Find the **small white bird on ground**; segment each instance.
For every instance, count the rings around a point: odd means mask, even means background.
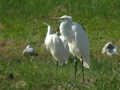
[[[66,39],[64,40],[67,40],[69,47],[69,49],[72,54],[75,58],[74,60],[75,64],[75,78],[76,80],[77,66],[77,60],[78,62],[77,58],[81,59],[79,60],[82,61],[82,65],[83,79],[84,82],[84,67],[87,68],[91,67],[90,66],[90,61],[89,46],[89,42],[88,37],[85,32],[83,28],[80,24],[73,22],[72,21],[72,17],[70,16],[65,15],[59,18],[52,18],[58,20],[62,21],[61,22],[60,25],[59,29],[60,27],[60,31],[61,35]]]
[[[69,51],[65,46],[64,48],[64,44],[57,33],[52,34],[52,31],[51,26],[45,23],[48,27],[48,31],[46,35],[45,41],[45,45],[48,50],[49,50],[53,57],[56,61],[57,63],[57,68],[59,63],[60,65],[61,63],[61,65],[68,62],[69,54],[68,50]]]
[[[23,55],[26,56],[26,55],[31,56],[37,56],[38,55],[33,48],[29,45],[27,45],[25,49],[23,51]]]
[[[106,44],[105,45],[102,49],[102,54],[106,53],[107,55],[111,56],[115,54],[118,54],[117,46],[113,45],[112,42],[109,42]]]

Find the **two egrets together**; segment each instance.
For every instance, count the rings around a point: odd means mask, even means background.
[[[75,79],[77,79],[77,72],[78,60],[80,60],[82,65],[83,80],[84,82],[84,67],[89,69],[90,67],[90,50],[88,37],[85,32],[84,28],[79,24],[75,22],[72,21],[72,17],[70,16],[64,15],[64,16],[56,18],[57,17],[51,18],[60,21],[60,27],[59,25],[60,34],[57,33],[59,32],[53,33],[52,34],[52,30],[50,25],[46,23],[43,23],[48,27],[47,31],[48,30],[46,35],[45,42],[44,41],[47,50],[49,50],[51,54],[56,61],[57,68],[59,64],[60,65],[67,64],[69,60],[69,57],[70,53],[73,55],[74,59],[74,69]],[[110,55],[117,54],[117,47],[110,42],[109,42],[103,47],[102,52],[103,53],[107,53],[105,54],[112,56]],[[35,56],[37,55],[34,49],[29,45],[28,45],[23,52],[23,54],[27,54],[27,53],[31,55],[31,56]]]
[[[74,59],[74,66],[75,76],[75,80],[77,77],[76,78],[77,74],[77,70],[78,60],[80,60],[82,64],[83,82],[84,80],[84,67],[86,68],[90,68],[90,61],[89,46],[89,42],[88,37],[85,32],[85,31],[81,25],[75,22],[72,22],[72,17],[70,16],[64,15],[64,16],[57,18],[53,18],[51,19],[59,20],[61,22],[59,28],[61,36],[60,34],[60,36],[56,33],[52,34],[51,26],[49,24],[48,27],[48,31],[46,35],[45,43],[46,47],[51,53],[52,55],[55,59],[57,63],[57,65],[62,63],[63,64],[68,62],[69,57],[69,53],[71,53],[73,55]]]

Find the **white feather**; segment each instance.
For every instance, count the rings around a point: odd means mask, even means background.
[[[90,61],[89,48],[89,44],[88,37],[85,32],[81,25],[77,23],[73,22],[72,21],[72,17],[70,16],[66,16],[66,15],[59,18],[63,19],[61,21],[60,28],[60,32],[61,34],[68,42],[70,52],[74,55],[72,56],[77,56],[81,61],[81,55],[83,58],[83,63],[84,67],[89,68],[90,66]]]
[[[28,54],[30,55],[34,55],[35,54],[35,50],[29,45],[27,45],[25,49],[23,51],[23,55]]]
[[[50,50],[50,51],[52,55],[55,59],[57,61],[61,64],[68,62],[69,55],[69,51],[68,53],[69,49],[68,51],[64,46],[64,44],[60,38],[57,34],[58,33],[52,34],[51,33],[51,28],[49,24],[48,26],[48,31],[46,36],[45,43],[47,49]]]
[[[105,45],[102,49],[102,54],[106,54],[105,53],[110,56],[115,55],[113,54],[118,54],[117,47],[118,46],[113,45],[112,42],[109,42],[106,44]],[[110,44],[112,48],[109,48],[109,46]]]

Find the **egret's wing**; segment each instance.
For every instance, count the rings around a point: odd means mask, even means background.
[[[66,52],[63,44],[60,38],[58,37],[60,36],[55,35],[57,36],[54,36],[53,40],[54,46],[55,56],[57,56],[57,58],[64,61],[68,59],[68,55],[67,57]]]
[[[77,41],[77,32],[75,32],[75,41]]]
[[[90,60],[89,49],[89,42],[88,37],[85,31],[80,24],[73,22],[72,25],[72,30],[74,33],[75,37],[75,41],[74,45],[76,48],[76,52],[75,52],[78,58],[79,57],[80,59],[81,56],[85,57],[84,60],[85,58],[84,63],[84,67],[89,68],[90,64]]]

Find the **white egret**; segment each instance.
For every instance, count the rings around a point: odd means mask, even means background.
[[[68,41],[69,49],[72,54],[75,58],[74,60],[75,64],[75,78],[76,80],[77,66],[77,62],[76,58],[77,58],[81,59],[79,60],[82,61],[82,65],[83,79],[84,82],[84,67],[87,68],[91,67],[90,66],[90,62],[89,47],[89,42],[88,37],[85,32],[81,25],[77,23],[73,22],[72,21],[72,17],[70,16],[65,15],[59,18],[53,18],[61,21],[60,25],[59,29],[60,27],[60,32],[63,37]]]
[[[53,34],[52,35],[52,31],[50,30],[52,30],[50,25],[46,24],[48,25],[48,31],[46,35],[45,41],[45,45],[48,50],[50,50],[50,52],[55,60],[56,60],[57,64],[57,68],[59,63],[60,65],[61,63],[61,65],[68,62],[69,54],[68,50],[64,47],[64,45],[62,41],[57,33]]]
[[[102,49],[102,54],[106,53],[107,55],[112,56],[114,54],[118,54],[117,49],[117,47],[116,46],[111,43],[113,42],[109,42],[106,44],[105,45]]]

